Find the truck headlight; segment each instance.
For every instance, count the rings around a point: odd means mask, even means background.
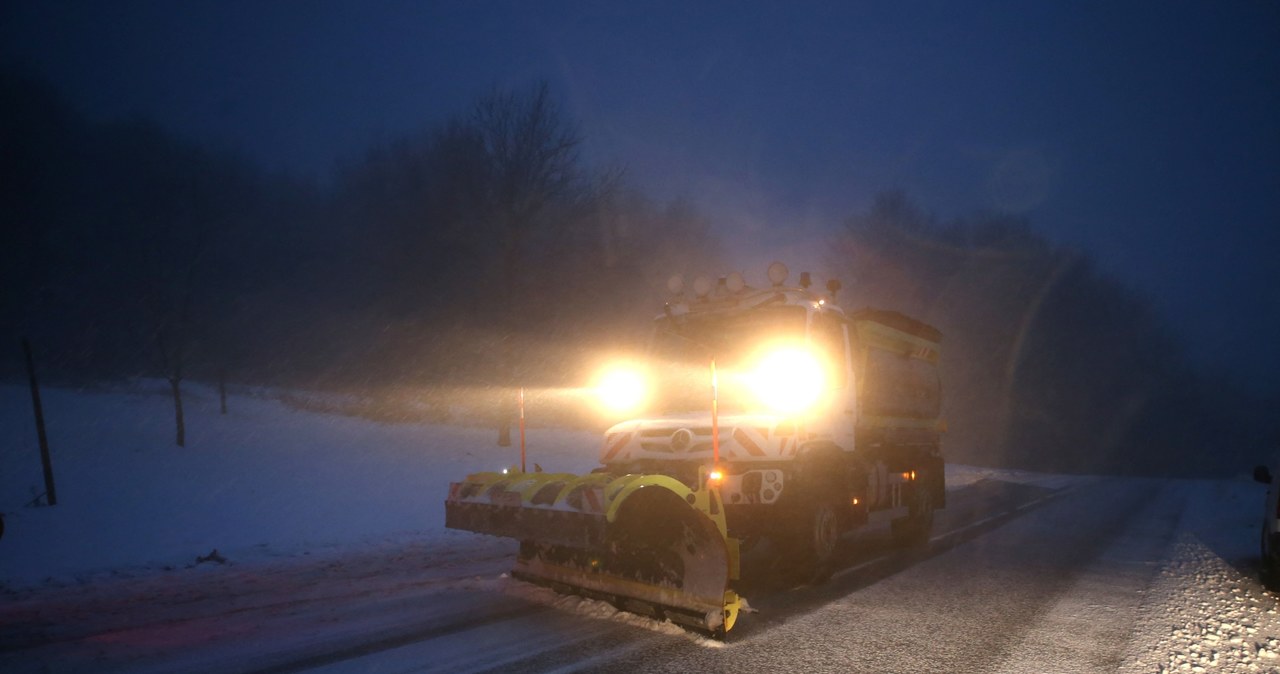
[[[797,414],[807,411],[817,403],[824,389],[825,375],[822,365],[811,352],[799,348],[782,348],[766,354],[750,377],[750,384],[757,398],[772,411],[782,414]]]
[[[603,370],[598,377],[595,388],[596,397],[602,406],[611,413],[623,414],[640,410],[648,395],[645,377],[638,368],[626,365],[614,365]]]

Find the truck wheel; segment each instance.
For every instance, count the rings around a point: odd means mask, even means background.
[[[818,443],[803,447],[804,456],[797,472],[796,500],[791,502],[789,520],[785,525],[790,532],[785,536],[786,556],[796,579],[811,584],[823,583],[831,576],[833,559],[844,525],[840,505],[847,490],[842,481],[846,470],[845,459],[834,445]]]
[[[922,481],[916,485],[911,501],[908,505],[909,511],[907,515],[892,522],[892,532],[895,542],[901,546],[919,546],[927,543],[931,533],[935,509],[933,497],[933,491],[928,484]]]
[[[800,519],[793,534],[787,537],[788,550],[783,554],[791,561],[786,565],[789,570],[788,575],[792,580],[812,584],[821,584],[830,578],[832,570],[831,566],[840,535],[839,517],[834,503],[829,500],[819,500],[812,503],[802,510]]]
[[[837,512],[832,504],[824,501],[814,506],[811,518],[810,545],[810,555],[815,565],[825,565],[829,563],[834,554],[840,535],[840,530]]]

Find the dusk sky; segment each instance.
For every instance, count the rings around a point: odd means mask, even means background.
[[[1229,366],[1239,375],[1280,375],[1274,336],[1280,328],[1280,31],[1280,2],[1257,0],[1218,2],[799,3],[342,2],[11,2],[0,13],[0,50],[4,64],[45,79],[91,119],[108,120],[140,113],[189,138],[242,153],[267,168],[325,180],[341,160],[353,160],[372,144],[429,129],[495,87],[524,87],[544,78],[580,126],[593,165],[624,167],[632,183],[659,198],[689,196],[716,219],[731,250],[755,263],[761,246],[812,244],[884,189],[900,189],[942,220],[989,208],[1026,215],[1049,239],[1089,250],[1108,270],[1158,301],[1199,362]]]

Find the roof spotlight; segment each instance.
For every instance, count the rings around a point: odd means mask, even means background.
[[[746,286],[745,281],[741,273],[737,272],[731,272],[726,279],[726,287],[728,291],[735,294],[741,292]]]
[[[789,271],[786,265],[778,260],[769,265],[767,272],[768,277],[773,286],[780,286],[786,281],[789,275]]]
[[[693,284],[693,289],[698,298],[706,297],[711,292],[713,285],[710,279],[704,276],[701,276],[696,278]]]
[[[671,294],[676,295],[680,294],[684,288],[684,277],[678,273],[672,275],[667,282],[667,288]]]

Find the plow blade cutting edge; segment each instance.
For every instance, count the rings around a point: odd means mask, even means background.
[[[742,600],[728,586],[738,575],[738,541],[727,536],[724,513],[717,491],[707,487],[695,489],[664,475],[637,474],[620,476],[601,474],[517,473],[477,473],[451,485],[446,504],[446,527],[517,539],[521,543],[513,575],[560,591],[605,600],[624,610],[666,619],[722,637],[735,623]]]

